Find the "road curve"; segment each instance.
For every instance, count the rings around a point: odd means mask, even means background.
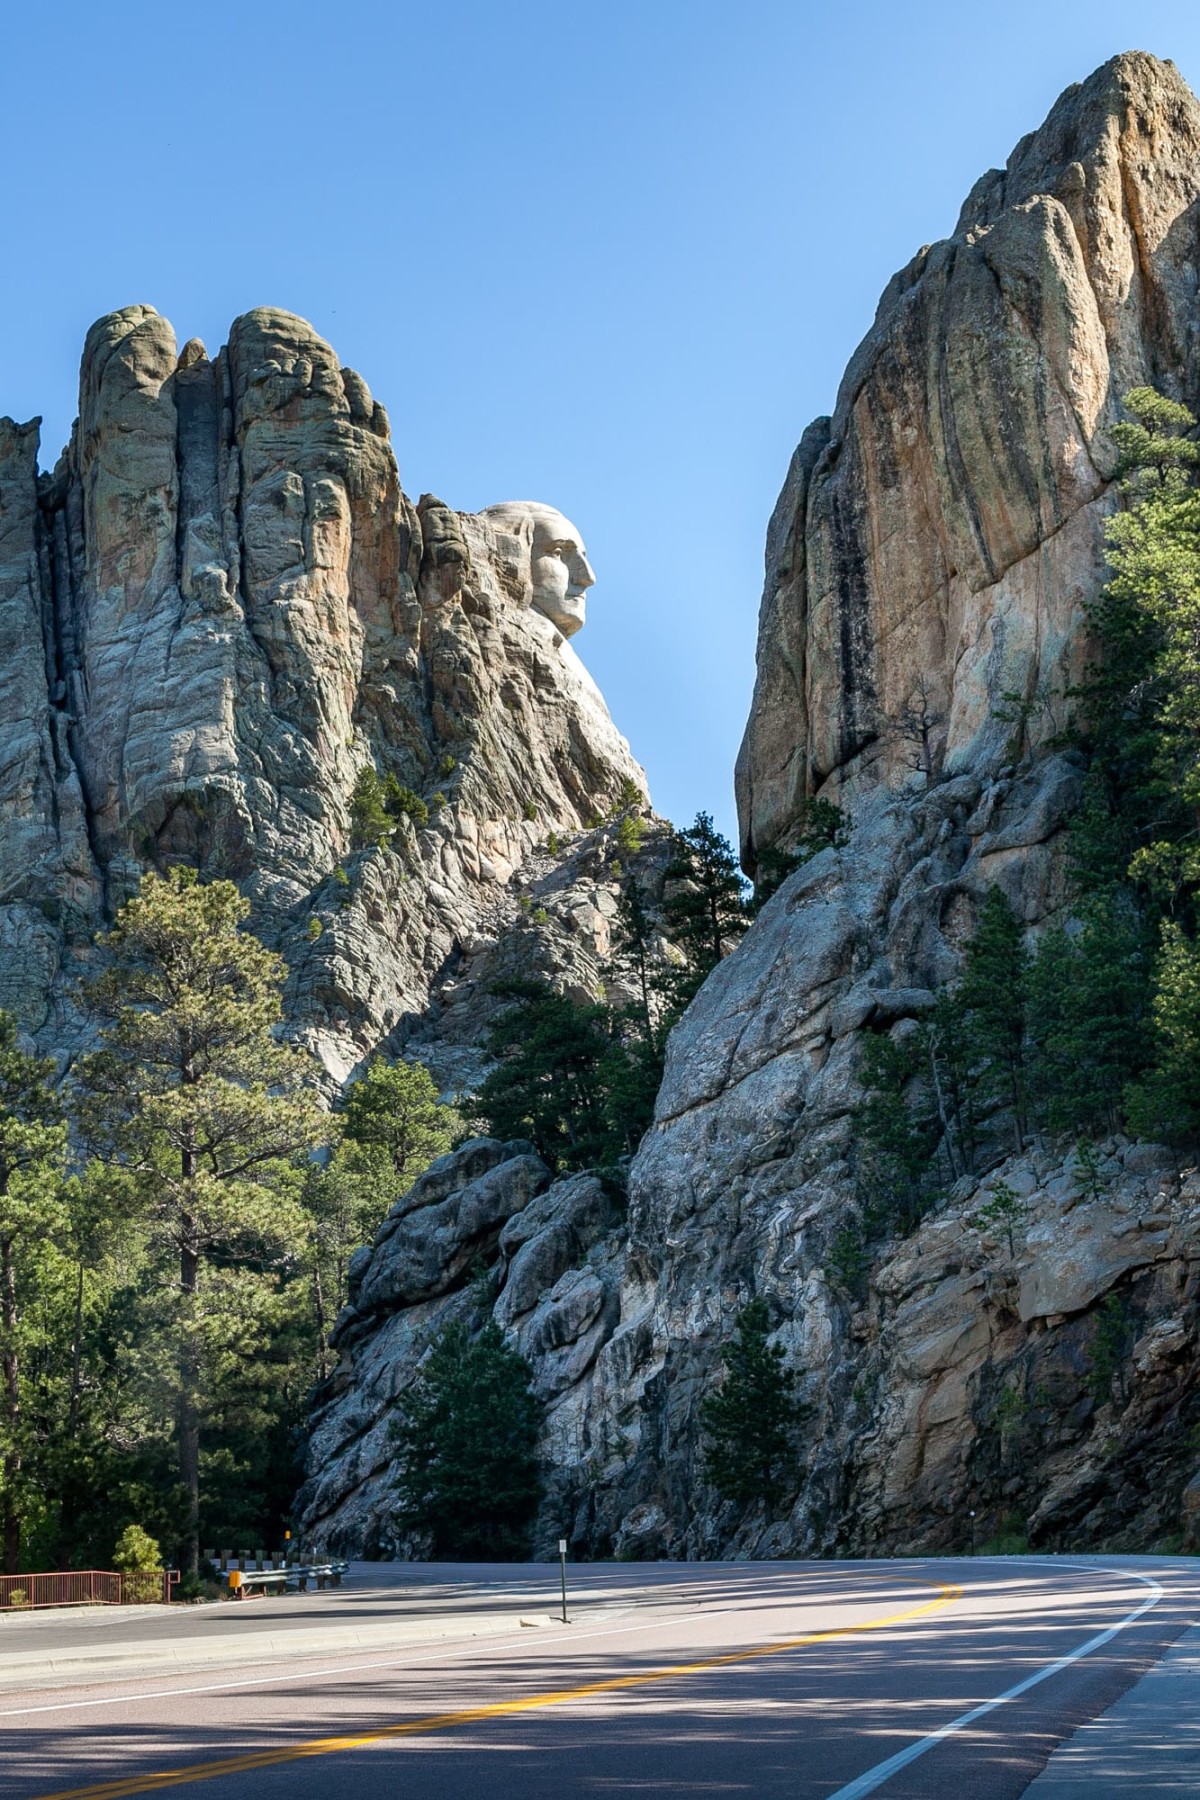
[[[1022,1794],[1060,1740],[1109,1706],[1197,1617],[1200,1579],[1183,1561],[1029,1559],[612,1566],[573,1569],[572,1622],[361,1655],[314,1656],[304,1633],[305,1654],[180,1673],[176,1668],[69,1689],[49,1684],[0,1694],[0,1794],[25,1800],[124,1800],[127,1795],[190,1791],[213,1800],[378,1800],[480,1800],[481,1791],[536,1800],[625,1795],[788,1796],[788,1800],[864,1800],[868,1793],[911,1800],[1002,1800]],[[490,1602],[554,1578],[526,1568],[442,1570],[436,1592],[485,1581]]]

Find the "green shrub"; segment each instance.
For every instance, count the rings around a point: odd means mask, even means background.
[[[128,1604],[150,1604],[161,1600],[163,1588],[163,1571],[161,1550],[157,1542],[138,1524],[129,1524],[118,1537],[112,1558],[113,1568],[123,1575],[122,1598]]]
[[[1006,1239],[1010,1258],[1015,1256],[1014,1230],[1016,1226],[1025,1215],[1026,1209],[1025,1203],[1009,1184],[1001,1180],[995,1183],[992,1197],[975,1215],[972,1222],[977,1229],[983,1231],[995,1226],[1002,1231]]]
[[[1001,1516],[997,1531],[979,1546],[978,1555],[1019,1555],[1028,1553],[1029,1545],[1026,1520],[1017,1512],[1007,1512]]]
[[[642,848],[645,835],[645,823],[637,813],[625,813],[619,819],[617,833],[617,842],[622,853],[629,857],[635,856]]]
[[[825,1266],[825,1273],[830,1285],[840,1288],[852,1297],[861,1299],[870,1265],[870,1259],[862,1228],[856,1225],[848,1225],[841,1228],[834,1236]]]
[[[117,1539],[112,1558],[112,1566],[117,1572],[128,1573],[162,1570],[162,1557],[159,1545],[139,1524],[128,1524]]]
[[[429,818],[429,810],[423,799],[410,788],[401,784],[394,775],[389,774],[383,785],[385,806],[389,816],[398,821],[408,819],[415,827],[427,825]]]
[[[1087,1390],[1099,1405],[1115,1397],[1120,1402],[1124,1397],[1126,1363],[1135,1335],[1133,1324],[1126,1300],[1117,1292],[1110,1292],[1096,1310],[1095,1325],[1088,1359]]]

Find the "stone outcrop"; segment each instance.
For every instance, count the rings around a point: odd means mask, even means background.
[[[497,1318],[519,1329],[547,1395],[555,1339],[518,1322],[566,1298],[580,1360],[551,1402],[544,1540],[564,1530],[582,1551],[650,1556],[966,1548],[972,1510],[981,1541],[1001,1531],[1044,1547],[1148,1546],[1197,1527],[1195,1431],[1200,1420],[1200,1181],[1156,1148],[1111,1140],[1090,1193],[1066,1145],[1044,1142],[959,1185],[915,1233],[880,1245],[857,1298],[830,1274],[840,1233],[856,1218],[853,1125],[864,1031],[907,1032],[957,970],[983,894],[999,883],[1033,936],[1066,905],[1062,834],[1081,793],[1083,759],[1056,746],[1087,651],[1084,609],[1103,579],[1104,521],[1117,502],[1111,429],[1125,391],[1149,381],[1195,406],[1200,398],[1200,109],[1172,65],[1132,53],[1067,92],[1007,164],[975,185],[952,238],[923,250],[889,285],[832,413],[804,433],[770,526],[755,697],[737,772],[745,863],[793,842],[814,794],[844,807],[850,834],[788,878],[673,1031],[655,1121],[630,1170],[628,1221],[584,1248],[582,1266],[560,1275],[557,1251],[527,1287],[520,1256],[498,1248]],[[810,1410],[787,1518],[723,1507],[703,1476],[698,1413],[741,1305],[764,1295]],[[340,1379],[317,1428],[306,1526],[346,1545],[386,1537],[353,1482],[382,1482],[388,1448],[379,1423],[449,1301],[425,1297],[388,1315],[356,1316]],[[974,1222],[1001,1177],[1025,1202],[1011,1242]],[[499,1229],[510,1244],[567,1202],[553,1183]],[[404,1343],[383,1369],[377,1346]]]
[[[69,1057],[80,1038],[71,996],[91,939],[147,868],[185,859],[207,875],[233,876],[254,902],[253,923],[289,960],[289,1029],[316,1054],[331,1088],[380,1043],[401,1048],[414,1024],[432,1032],[431,999],[520,920],[521,868],[555,837],[581,839],[629,784],[644,796],[646,780],[549,608],[578,630],[592,573],[573,528],[550,508],[518,505],[466,516],[428,495],[414,505],[402,491],[384,408],[303,319],[267,308],[242,316],[213,360],[196,339],[178,351],[171,326],[150,307],[130,306],[99,321],[88,334],[81,367],[79,421],[53,474],[39,476],[37,427],[0,423],[0,614],[4,757],[0,763],[0,996],[43,1047]],[[349,808],[355,779],[367,766],[413,790],[429,809],[428,823],[402,829],[388,849],[355,849]],[[604,929],[585,937],[586,894],[563,929],[558,962],[604,954]]]
[[[595,1532],[628,1552],[889,1548],[965,1542],[961,1522],[973,1507],[985,1532],[1011,1511],[1041,1544],[1151,1543],[1175,1528],[1183,1485],[1195,1469],[1198,1339],[1194,1177],[1145,1190],[1131,1175],[1142,1146],[1109,1167],[1113,1198],[1064,1213],[1065,1147],[1044,1144],[1021,1178],[1032,1220],[1013,1271],[1006,1247],[973,1237],[967,1221],[980,1195],[960,1192],[912,1240],[885,1247],[865,1306],[852,1305],[826,1271],[855,1208],[853,1117],[863,1030],[908,1031],[957,966],[984,893],[998,883],[1032,934],[1064,907],[1063,830],[1080,796],[1082,760],[1054,748],[1087,650],[1083,610],[1103,579],[1103,521],[1116,502],[1109,428],[1127,389],[1148,380],[1195,405],[1200,392],[1195,277],[1200,221],[1200,108],[1172,66],[1137,53],[1117,59],[1065,95],[1007,165],[976,184],[952,239],[924,250],[885,292],[875,325],[848,368],[833,417],[804,434],[770,527],[756,695],[738,767],[745,860],[790,841],[813,794],[836,799],[852,821],[846,844],[823,852],[786,881],[737,950],[715,972],[672,1037],[654,1126],[631,1172],[630,1254],[620,1324],[596,1365],[620,1443],[591,1501]],[[696,1413],[738,1306],[763,1293],[814,1407],[795,1505],[787,1522],[731,1521],[702,1482]],[[1085,1358],[1106,1295],[1128,1320],[1123,1397],[1087,1407]],[[1030,1419],[1017,1460],[995,1462],[990,1407],[1011,1386]]]
[[[811,424],[797,449],[769,528],[755,698],[737,770],[745,858],[787,839],[808,796],[825,788],[851,796],[924,760],[955,773],[996,763],[1010,729],[995,714],[1005,693],[1030,709],[1029,740],[1044,743],[1061,727],[1061,695],[1081,671],[1081,607],[1098,586],[1114,456],[1109,431],[1125,392],[1148,381],[1193,403],[1200,389],[1200,327],[1195,296],[1200,187],[1200,107],[1173,65],[1136,53],[1117,58],[1062,96],[1041,128],[1019,144],[1005,169],[988,172],[969,194],[952,238],[922,249],[886,288],[873,326],[847,368],[832,417]]]
[[[795,843],[814,795],[843,807],[850,830],[787,879],[672,1033],[656,1118],[629,1171],[627,1206],[593,1175],[554,1176],[526,1144],[474,1140],[426,1173],[355,1259],[334,1374],[316,1397],[300,1515],[309,1540],[345,1551],[394,1551],[390,1415],[442,1325],[490,1311],[527,1356],[546,1411],[547,1494],[537,1534],[595,1553],[699,1555],[965,1546],[965,1520],[1045,1546],[1143,1546],[1197,1530],[1200,1180],[1153,1146],[1110,1140],[1095,1179],[1047,1141],[959,1183],[916,1232],[881,1243],[858,1289],[830,1273],[855,1206],[853,1121],[864,1032],[910,1032],[957,969],[983,894],[999,883],[1033,937],[1066,906],[1062,834],[1082,791],[1083,758],[1061,747],[1070,689],[1087,659],[1085,608],[1101,581],[1120,395],[1143,381],[1200,402],[1200,110],[1173,67],[1133,53],[1070,90],[1008,162],[976,184],[951,239],[925,249],[890,284],[829,417],[804,433],[770,526],[755,698],[737,773],[745,862]],[[424,1059],[448,1091],[472,1090],[497,982],[539,971],[582,999],[609,980],[618,879],[614,807],[645,782],[572,647],[594,577],[577,530],[547,506],[507,502],[472,516],[402,490],[383,408],[303,320],[265,308],[243,316],[213,359],[144,306],[101,319],[84,347],[78,424],[54,472],[38,474],[37,426],[0,421],[0,1001],[65,1065],[87,1038],[74,996],[100,930],[145,869],[181,860],[242,884],[258,931],[288,959],[287,1024],[329,1094],[376,1048]],[[703,1476],[698,1417],[738,1309],[764,1295],[809,1409],[788,1517],[724,1508]],[[355,842],[350,798],[368,767],[420,799],[385,847]],[[1025,1204],[1011,1238],[979,1229],[979,1212],[1001,1177]],[[668,850],[652,817],[637,872],[660,886]]]
[[[479,1139],[436,1162],[390,1213],[351,1269],[350,1301],[332,1334],[340,1365],[317,1396],[308,1456],[309,1479],[297,1499],[304,1536],[332,1552],[385,1556],[410,1553],[414,1546],[395,1524],[391,1422],[396,1400],[418,1374],[421,1358],[438,1332],[451,1322],[484,1317],[488,1308],[531,1363],[536,1393],[546,1406],[545,1446],[557,1490],[577,1481],[593,1435],[591,1368],[618,1321],[625,1246],[624,1221],[612,1195],[595,1175],[578,1175],[556,1181],[527,1143]],[[470,1268],[488,1265],[486,1283],[456,1281]],[[546,1518],[563,1504],[556,1496]]]

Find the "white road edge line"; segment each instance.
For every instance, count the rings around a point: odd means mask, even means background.
[[[1002,1693],[980,1704],[870,1769],[829,1796],[827,1800],[859,1800],[878,1789],[893,1775],[945,1739],[961,1731],[986,1714],[1013,1700],[1098,1649],[1164,1599],[1165,1591],[1155,1579],[1128,1569],[1104,1569],[1092,1564],[1065,1564],[1056,1558],[1056,1565],[1090,1569],[1095,1572],[1129,1576],[1154,1590],[1137,1608],[1118,1623],[1101,1632],[1070,1653],[1049,1664]]]

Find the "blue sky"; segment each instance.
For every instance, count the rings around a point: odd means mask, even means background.
[[[404,485],[470,510],[510,496],[554,502],[582,527],[599,580],[579,648],[648,773],[658,808],[683,822],[705,807],[732,833],[732,767],[750,696],[764,529],[794,444],[808,419],[831,407],[841,371],[891,274],[922,244],[949,232],[969,185],[1041,120],[1059,91],[1119,50],[1139,47],[1170,58],[1200,84],[1200,9],[1190,0],[1131,7],[1102,0],[1017,0],[987,8],[928,0],[713,4],[708,0],[505,0],[156,4],[61,0],[55,7],[6,7],[0,98],[7,133],[4,276],[0,284],[0,412],[44,418],[44,460],[52,462],[74,416],[77,362],[86,326],[105,310],[146,300],[215,351],[238,311],[273,303],[306,315],[388,406]]]

